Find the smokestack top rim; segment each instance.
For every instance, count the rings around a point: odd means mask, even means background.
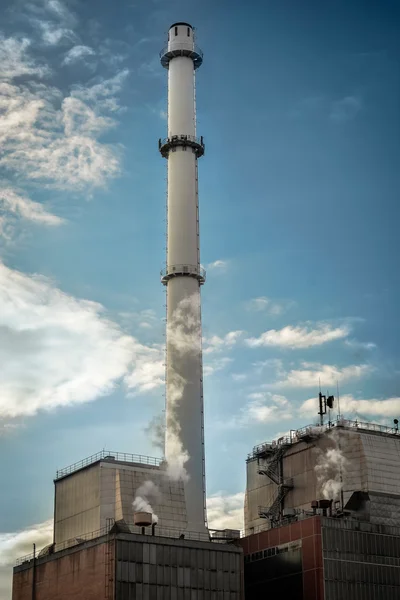
[[[193,26],[190,24],[186,22],[175,22],[168,28],[171,29],[176,26],[185,26],[190,27],[193,31]]]

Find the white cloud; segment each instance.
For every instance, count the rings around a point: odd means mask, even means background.
[[[239,382],[239,381],[243,381],[247,379],[248,375],[244,373],[233,373],[231,376],[233,380]]]
[[[64,59],[62,63],[64,65],[69,65],[78,62],[86,57],[95,55],[95,51],[91,47],[83,45],[76,45],[69,50],[66,54]]]
[[[42,37],[42,41],[47,45],[51,46],[56,45],[63,43],[65,44],[76,41],[77,38],[74,32],[70,29],[63,27],[61,27],[54,23],[46,21],[37,21],[37,25],[41,30]]]
[[[122,110],[117,101],[116,97],[121,90],[129,74],[129,69],[122,69],[113,77],[108,79],[104,79],[90,86],[74,85],[71,93],[71,97],[75,97],[90,105],[112,112],[117,112]]]
[[[240,330],[230,332],[222,337],[216,335],[208,337],[203,338],[203,354],[209,354],[222,351],[222,350],[229,349],[236,345],[238,341],[244,332]]]
[[[28,53],[31,43],[29,39],[25,38],[19,39],[15,37],[6,38],[0,34],[0,62],[1,66],[0,73],[0,80],[7,81],[23,76],[33,76],[41,78],[49,74],[49,70],[47,66],[38,64]]]
[[[208,524],[211,529],[236,529],[243,530],[243,525],[244,497],[244,493],[240,493],[229,495],[219,492],[207,498],[207,512]]]
[[[205,267],[207,271],[219,270],[223,271],[227,269],[228,265],[228,261],[220,259],[206,265]]]
[[[319,363],[302,363],[303,369],[295,369],[285,373],[280,373],[284,378],[272,385],[282,387],[304,388],[313,387],[318,388],[320,382],[321,386],[336,387],[337,382],[345,382],[363,377],[370,374],[373,370],[372,366],[366,364],[358,365],[351,365],[346,367],[340,368],[333,365],[323,365]]]
[[[118,105],[115,96],[127,74],[121,73],[110,79],[87,88],[75,87],[71,95],[63,99],[59,90],[41,85],[15,85],[7,83],[0,84],[0,141],[3,150],[0,165],[22,177],[35,181],[43,185],[60,189],[81,190],[104,186],[109,178],[115,177],[120,172],[120,148],[100,142],[99,137],[111,127],[115,125],[115,121],[104,113],[118,111]]]
[[[221,371],[229,365],[232,361],[234,360],[228,357],[217,358],[209,359],[204,362],[203,368],[203,372],[205,376],[210,376],[217,372]]]
[[[271,316],[279,316],[289,308],[294,302],[288,302],[278,303],[273,301],[269,298],[265,296],[260,296],[262,297],[257,297],[250,300],[245,304],[247,310],[253,312],[265,312]]]
[[[145,346],[139,343],[136,350],[133,368],[130,373],[125,376],[124,381],[128,388],[132,390],[134,395],[142,394],[163,386],[165,382],[165,350],[163,346]]]
[[[314,327],[310,322],[303,326],[287,326],[280,330],[268,330],[262,334],[257,338],[250,338],[246,340],[246,344],[251,347],[272,346],[284,347],[294,349],[312,347],[345,337],[349,334],[350,330],[346,325],[334,328],[330,325],[326,323],[316,323]]]
[[[110,393],[122,378],[129,389],[136,393],[145,393],[163,384],[163,347],[143,345],[131,336],[124,334],[117,324],[106,318],[103,307],[95,302],[77,299],[62,292],[48,279],[37,275],[30,276],[10,269],[0,262],[0,418],[34,415],[39,411],[91,401],[102,395]]]
[[[336,122],[345,122],[354,119],[357,115],[362,109],[363,105],[362,99],[357,96],[346,96],[341,99],[337,100],[332,103],[330,115],[330,119]]]
[[[56,226],[61,225],[65,220],[47,211],[42,204],[32,201],[24,194],[15,190],[10,187],[4,187],[0,189],[0,236],[10,240],[13,235],[17,219],[21,219],[46,226]]]
[[[39,551],[48,544],[52,543],[53,531],[53,521],[51,520],[32,526],[24,530],[10,533],[0,533],[0,598],[11,598],[12,578],[12,567],[14,566],[16,559],[29,554],[33,552],[33,543],[36,543],[37,551]]]
[[[356,349],[363,350],[372,350],[376,349],[377,345],[375,343],[369,342],[360,342],[356,340],[352,340],[348,339],[349,340],[345,340],[345,345],[349,347],[358,350]]]
[[[342,415],[347,416],[353,413],[358,413],[362,419],[364,415],[369,416],[399,417],[400,413],[400,397],[396,397],[385,399],[362,399],[356,398],[352,395],[344,395],[340,397],[340,410]],[[315,414],[316,410],[316,398],[312,398],[305,401],[300,408],[300,413],[306,415]]]
[[[259,423],[268,423],[280,420],[293,418],[293,411],[287,398],[284,396],[267,392],[253,392],[247,396],[250,401],[242,408],[241,415],[238,420],[238,425],[247,426]]]

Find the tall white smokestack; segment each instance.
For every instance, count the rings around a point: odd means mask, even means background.
[[[167,286],[166,446],[165,453],[171,475],[184,480],[188,523],[187,530],[206,533],[203,393],[200,287],[205,281],[205,272],[200,266],[199,238],[198,185],[197,161],[204,153],[203,139],[196,136],[195,87],[195,71],[202,63],[202,52],[195,47],[193,27],[187,23],[180,22],[172,25],[169,30],[167,47],[161,52],[161,64],[168,69],[168,138],[159,141],[160,152],[168,161],[167,240],[167,253],[166,268],[162,274],[162,283]]]

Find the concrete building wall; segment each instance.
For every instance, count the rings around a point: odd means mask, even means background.
[[[164,528],[166,533],[168,529],[185,530],[187,526],[186,509],[183,482],[175,482],[168,479],[163,469],[152,465],[117,462],[113,460],[102,460],[55,481],[55,513],[54,536],[57,551],[67,544],[72,545],[76,543],[76,538],[81,538],[94,532],[105,531],[110,519],[115,520],[124,520],[129,524],[133,524],[133,502],[141,485],[147,481],[151,481],[158,487],[159,495],[152,505],[154,512],[158,517],[159,529]]]
[[[335,428],[322,435],[317,435],[306,441],[298,441],[287,448],[282,459],[283,480],[293,480],[293,486],[284,499],[284,508],[291,508],[301,511],[309,510],[312,501],[323,497],[315,466],[325,456],[328,449],[334,448],[343,454],[345,461],[341,474],[343,482],[343,494],[344,506],[355,491],[380,494],[380,500],[371,497],[370,516],[372,522],[393,525],[400,516],[400,479],[397,475],[398,467],[400,463],[400,436],[388,435],[354,429]],[[259,517],[259,507],[270,507],[278,493],[278,486],[266,476],[258,474],[259,465],[257,458],[252,458],[247,461],[247,479],[245,505],[245,529],[247,535],[261,528],[269,528],[269,521]],[[268,464],[268,460],[260,458],[260,464]],[[329,477],[338,476],[337,472],[329,472]],[[382,495],[387,495],[386,501],[382,502]],[[341,500],[338,495],[332,500]],[[379,510],[384,503],[385,510]]]
[[[84,533],[88,533],[100,529],[100,464],[97,463],[60,480],[55,482],[55,509],[54,540],[56,544],[60,544],[67,540],[78,537]]]

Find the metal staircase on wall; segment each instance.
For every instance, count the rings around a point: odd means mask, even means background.
[[[272,450],[271,448],[270,460],[264,464],[260,464],[260,456],[257,457],[258,463],[258,474],[265,475],[278,486],[277,494],[271,506],[269,507],[259,507],[259,516],[262,518],[267,518],[275,521],[279,520],[282,512],[283,505],[283,501],[288,492],[293,488],[293,480],[291,479],[284,480],[283,475],[283,470],[282,459],[286,449],[292,444],[288,443],[281,443]]]
[[[259,516],[262,518],[267,518],[275,521],[279,520],[283,500],[287,494],[293,487],[293,481],[290,479],[285,482],[279,485],[277,495],[273,503],[270,507],[259,507]]]
[[[268,476],[273,482],[279,485],[281,482],[281,471],[280,467],[281,460],[287,448],[291,444],[283,444],[278,446],[272,457],[268,463],[264,465],[260,465],[258,462],[258,473],[264,475]]]

